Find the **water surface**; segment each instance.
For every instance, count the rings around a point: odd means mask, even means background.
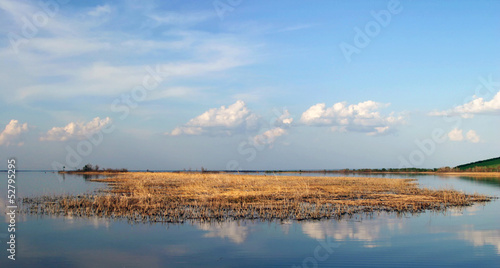
[[[350,219],[295,222],[263,222],[255,221],[214,223],[156,224],[131,224],[123,220],[117,221],[101,218],[83,218],[18,215],[16,232],[17,244],[16,262],[7,259],[6,182],[0,189],[0,206],[2,221],[0,225],[0,241],[3,248],[0,255],[0,267],[163,267],[340,267],[345,266],[394,267],[417,267],[424,266],[447,267],[500,267],[500,202],[496,201],[483,205],[476,205],[461,209],[452,209],[442,213],[428,212],[416,215],[400,215],[381,213],[354,217]],[[103,185],[76,175],[59,175],[51,173],[21,173],[17,177],[17,191],[19,197],[46,194],[76,194],[94,191]],[[437,189],[447,187],[467,192],[500,196],[500,185],[497,180],[462,177],[441,177],[430,175],[411,176],[398,174],[388,177],[415,178],[423,186]]]

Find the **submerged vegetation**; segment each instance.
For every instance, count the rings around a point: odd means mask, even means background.
[[[368,213],[378,211],[405,213],[414,213],[429,210],[442,210],[452,206],[466,206],[476,202],[490,201],[491,197],[475,194],[471,195],[448,189],[438,190],[422,189],[411,179],[397,179],[346,177],[259,176],[253,175],[171,173],[123,173],[109,178],[94,180],[105,183],[110,186],[100,194],[73,196],[47,196],[22,199],[23,211],[27,213],[81,216],[99,216],[115,218],[125,218],[132,221],[157,222],[182,222],[187,220],[210,221],[217,221],[245,219],[276,220],[298,220],[332,218],[339,218],[357,213]]]

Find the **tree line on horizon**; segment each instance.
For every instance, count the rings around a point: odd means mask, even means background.
[[[73,171],[76,172],[128,172],[128,169],[124,168],[120,169],[116,169],[106,168],[107,169],[102,168],[98,165],[95,165],[95,166],[89,163],[85,165],[80,169],[77,169]]]

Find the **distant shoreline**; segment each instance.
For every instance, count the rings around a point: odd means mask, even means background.
[[[67,174],[86,175],[102,175],[113,174],[117,174],[130,173],[127,171],[128,172],[118,171],[111,171],[113,172],[107,171],[59,171],[56,173],[63,174]]]
[[[489,176],[498,177],[500,178],[500,172],[447,172],[445,173],[436,173],[436,174],[448,176],[468,176],[475,177],[473,176],[480,177],[485,177]]]
[[[274,173],[318,173],[329,174],[327,173],[340,174],[418,174],[433,175],[456,176],[461,176],[459,175],[468,176],[489,176],[500,177],[500,172],[473,172],[469,171],[459,172],[453,171],[455,172],[438,172],[434,171],[410,172],[399,171],[395,172],[385,171],[387,172],[377,171],[348,171],[350,172],[340,171],[337,172],[333,171],[322,172],[314,171],[275,171]]]
[[[284,174],[302,174],[300,173],[309,174],[414,174],[446,176],[460,176],[483,177],[496,177],[500,178],[500,172],[488,172],[484,171],[476,172],[465,171],[461,172],[446,172],[424,171],[402,172],[404,171],[388,171],[384,172],[380,171],[357,171],[353,170],[349,171],[338,170],[340,171],[330,170],[325,171],[323,170],[277,170],[274,171],[270,170],[244,170],[240,171],[234,170],[224,171],[226,170],[212,171],[186,171],[174,170],[170,171],[160,170],[152,170],[148,171],[140,170],[133,170],[125,172],[121,171],[65,171],[43,170],[18,170],[15,172],[49,172],[63,174],[86,175],[114,175],[128,173],[148,172],[153,173],[168,173],[197,174],[201,173],[208,174],[242,173],[244,174],[249,173],[258,173],[271,174],[275,173]],[[0,173],[8,171],[6,170],[0,170]]]
[[[301,171],[293,170],[289,171],[283,170],[272,171],[268,170],[256,170],[234,171],[163,171],[155,171],[153,170],[149,173],[172,173],[191,174],[189,173],[197,174],[201,173],[206,174],[214,174],[237,173],[258,173],[271,174],[276,173],[285,174],[302,174],[300,173],[309,174],[417,174],[451,176],[485,176],[500,177],[500,172],[472,172],[468,171],[460,172],[453,172],[417,171],[410,172],[396,171],[391,172],[389,171],[384,172],[380,171],[337,171],[307,170],[299,170]],[[121,171],[58,171],[59,174],[93,175],[114,175],[127,173],[131,173],[146,172],[144,171],[129,171],[125,172]]]

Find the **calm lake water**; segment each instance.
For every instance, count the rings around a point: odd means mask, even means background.
[[[80,218],[16,215],[16,261],[8,260],[6,206],[7,184],[5,178],[0,189],[0,209],[2,222],[0,226],[0,267],[336,267],[357,266],[380,267],[419,267],[424,266],[447,267],[500,267],[500,201],[494,201],[484,205],[477,205],[461,209],[452,209],[444,213],[429,212],[416,215],[399,216],[384,213],[337,221],[333,220],[277,223],[255,222],[227,222],[220,224],[130,224],[125,221],[116,221],[100,218]],[[17,174],[16,190],[19,197],[62,193],[75,194],[95,191],[104,184],[90,182],[81,176],[71,175],[61,176],[53,173],[33,172],[22,172]],[[500,181],[493,179],[476,180],[465,177],[441,177],[425,175],[410,177],[417,179],[420,185],[432,188],[450,187],[470,193],[478,193],[500,196]],[[407,178],[404,174],[392,177]],[[0,173],[0,176],[7,177],[6,173]]]

